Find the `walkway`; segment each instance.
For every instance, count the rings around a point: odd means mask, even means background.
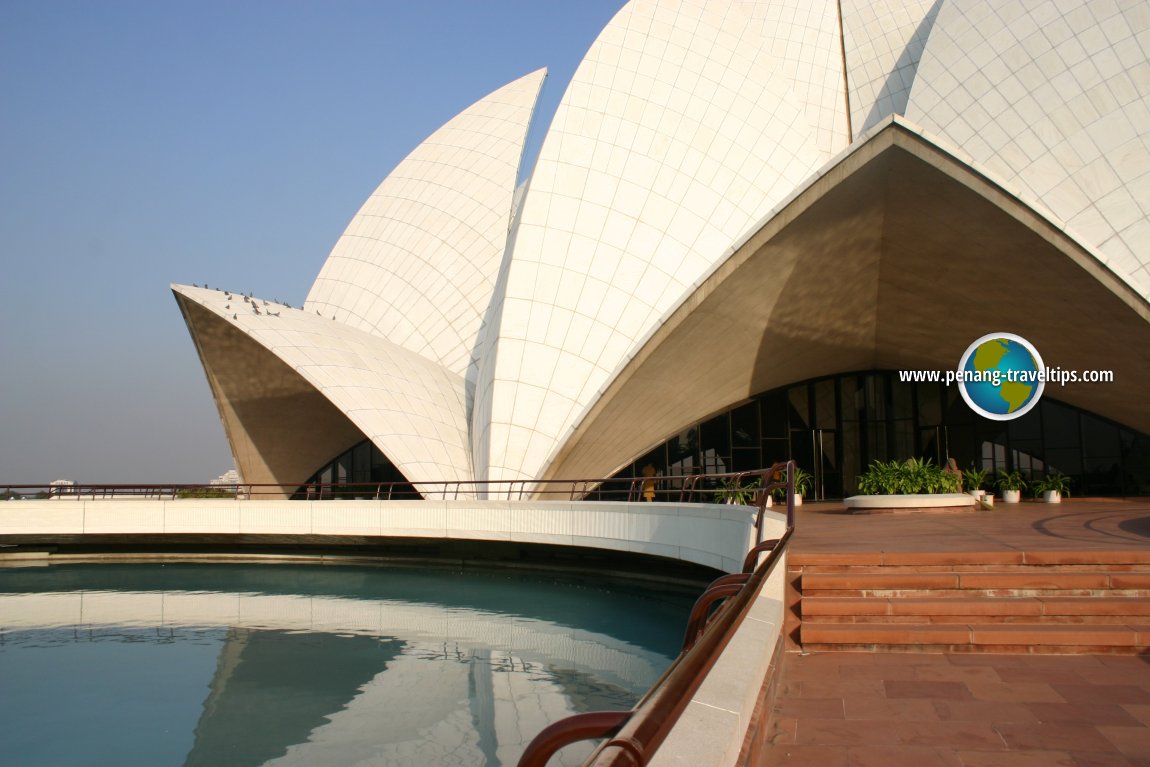
[[[765,766],[827,767],[1150,767],[1150,657],[1085,655],[898,654],[833,652],[786,656],[782,666]],[[800,511],[790,557],[872,554],[875,560],[942,564],[951,552],[996,552],[1005,560],[1039,561],[1045,552],[1081,555],[1083,562],[1104,560],[1108,551],[1150,548],[1150,501],[1075,500],[1056,506],[1029,503],[988,512],[936,515],[843,515],[840,508],[812,505]]]

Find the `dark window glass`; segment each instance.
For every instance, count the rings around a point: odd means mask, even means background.
[[[1078,412],[1068,407],[1046,399],[1041,404],[1045,444],[1049,448],[1073,448],[1077,450],[1080,446],[1079,421]]]
[[[892,416],[897,419],[909,419],[914,417],[914,390],[912,385],[900,382],[892,376],[890,380],[892,399]]]
[[[698,450],[698,430],[693,428],[685,431],[670,440],[667,445],[667,474],[672,475],[682,475],[696,473],[699,465]]]
[[[865,420],[865,393],[860,387],[858,376],[851,375],[840,379],[840,413],[843,421],[852,421]]]
[[[915,432],[912,420],[899,420],[892,423],[891,435],[893,440],[893,455],[896,457],[909,457],[915,454]]]
[[[939,385],[934,383],[920,383],[915,385],[918,407],[918,421],[920,427],[940,425],[942,418],[942,405]]]
[[[949,425],[959,425],[972,424],[976,422],[976,415],[967,404],[959,392],[957,386],[946,386],[945,391],[945,405],[944,422]]]
[[[768,438],[763,440],[762,456],[764,467],[768,466],[788,460],[789,454],[789,440],[786,438]]]
[[[1120,453],[1119,431],[1117,426],[1093,416],[1084,413],[1081,420],[1083,449],[1086,456],[1106,456],[1117,457]]]
[[[761,441],[760,432],[759,402],[752,402],[735,409],[731,413],[731,432],[732,446],[736,448],[744,448],[753,447],[757,449]]]
[[[768,467],[762,460],[760,449],[734,448],[732,456],[732,471],[749,471]]]
[[[828,379],[817,382],[814,387],[815,391],[815,403],[816,427],[820,429],[836,429],[837,418],[835,388],[835,380]]]
[[[1035,407],[1031,411],[1016,419],[1006,422],[1011,440],[1042,440],[1042,432],[1041,407]]]
[[[759,397],[760,411],[760,420],[763,438],[785,438],[788,432],[787,419],[787,410],[788,406],[785,392],[777,391]]]
[[[1082,476],[1082,457],[1080,449],[1076,447],[1064,448],[1048,448],[1045,453],[1046,463],[1046,471],[1050,473],[1058,472],[1069,476],[1077,480]]]
[[[797,429],[810,428],[811,423],[809,409],[809,390],[806,384],[792,387],[788,391],[789,413],[789,425],[792,430]]]
[[[888,380],[887,376],[880,374],[871,374],[863,377],[863,387],[865,394],[866,420],[880,421],[887,419],[887,405],[888,395],[887,386]]]
[[[728,459],[730,455],[731,446],[730,439],[730,427],[731,421],[729,413],[724,413],[705,422],[700,426],[700,447],[705,457],[709,453]]]

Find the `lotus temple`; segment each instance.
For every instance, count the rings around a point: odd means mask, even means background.
[[[1063,472],[1081,495],[1150,495],[1150,4],[1142,0],[758,0],[632,0],[604,27],[573,75],[533,162],[524,166],[524,147],[546,71],[532,71],[478,99],[409,152],[368,198],[329,253],[301,308],[223,290],[175,284],[173,291],[194,340],[241,476],[290,498],[310,483],[517,481],[530,488],[545,480],[739,471],[793,458],[814,476],[816,498],[842,498],[872,461],[916,455],[991,471]],[[1014,420],[983,419],[945,382],[902,380],[901,371],[954,369],[971,342],[994,331],[1027,338],[1050,368],[1114,373],[1107,383],[1048,384],[1038,405]]]

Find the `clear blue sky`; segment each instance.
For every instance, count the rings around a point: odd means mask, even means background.
[[[478,98],[541,65],[550,68],[532,144],[537,144],[575,67],[599,31],[622,5],[622,0],[426,0],[243,0],[5,0],[0,5],[0,255],[4,288],[0,306],[0,485],[67,479],[86,483],[203,482],[232,467],[230,452],[192,342],[168,286],[173,282],[217,285],[299,305],[345,224],[383,177],[422,139]]]

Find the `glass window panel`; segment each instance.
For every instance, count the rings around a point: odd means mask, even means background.
[[[1042,436],[1042,429],[1041,408],[1036,407],[1022,416],[1010,421],[1006,422],[1011,440],[1040,440]]]
[[[1081,488],[1080,480],[1082,473],[1082,460],[1081,451],[1077,448],[1049,448],[1045,450],[1046,466],[1046,471],[1051,473],[1058,472],[1069,476],[1075,479],[1077,488]]]
[[[729,456],[731,447],[730,440],[730,413],[724,413],[703,423],[700,427],[700,447],[704,453],[709,450],[723,456]]]
[[[816,428],[823,429],[835,429],[837,422],[837,414],[835,390],[835,381],[831,379],[819,381],[814,385],[815,395],[815,402]]]
[[[942,419],[942,404],[939,385],[935,383],[920,383],[915,385],[918,405],[918,421],[920,427],[933,426],[940,424]]]
[[[732,455],[732,471],[749,471],[762,468],[766,468],[768,465],[763,463],[760,450],[756,448],[734,448]]]
[[[868,422],[865,427],[866,433],[867,458],[869,463],[878,460],[889,460],[895,457],[889,454],[887,427],[885,423],[879,422]]]
[[[912,384],[902,383],[892,376],[890,380],[892,399],[892,416],[897,419],[910,419],[914,417],[914,389]]]
[[[732,446],[738,448],[757,447],[760,443],[760,431],[759,402],[752,402],[737,408],[731,412],[731,432]]]
[[[787,410],[788,406],[785,392],[777,391],[762,396],[759,401],[760,409],[760,420],[763,438],[785,438],[788,432],[787,419]]]
[[[1119,430],[1115,425],[1083,412],[1081,420],[1083,449],[1086,456],[1116,456],[1120,454]]]
[[[793,429],[810,427],[809,401],[809,390],[806,384],[792,387],[788,391],[789,413],[789,426]]]
[[[852,375],[843,377],[840,382],[840,413],[843,421],[852,421],[865,420],[865,392],[860,388],[858,377]]]
[[[1150,437],[1123,428],[1121,435],[1124,482],[1123,492],[1128,495],[1150,495]]]
[[[1044,441],[1048,448],[1071,448],[1078,449],[1080,445],[1079,420],[1077,411],[1054,401],[1044,400],[1038,406],[1042,411]]]
[[[944,422],[949,425],[962,425],[975,423],[976,417],[959,392],[957,386],[946,386],[945,391],[945,405]]]
[[[863,377],[863,385],[865,393],[866,419],[874,421],[885,420],[887,416],[887,386],[888,380],[885,375],[871,374]]]
[[[892,423],[892,437],[894,441],[893,449],[895,458],[902,460],[916,455],[915,450],[915,432],[913,422],[909,420],[899,420]]]
[[[842,426],[842,479],[844,491],[849,494],[857,490],[857,476],[865,471],[867,467],[862,465],[863,457],[860,450],[859,438],[859,425],[854,422],[844,422]]]

